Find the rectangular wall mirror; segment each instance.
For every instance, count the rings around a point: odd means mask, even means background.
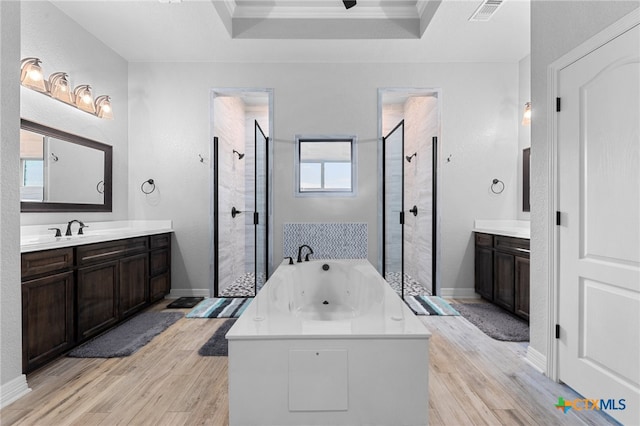
[[[522,198],[523,201],[522,206],[523,212],[530,212],[530,147],[523,150],[522,160],[523,158],[522,171],[522,183],[523,181]]]
[[[112,212],[112,146],[22,119],[20,137],[20,196],[22,212],[68,212],[73,211],[96,212]]]

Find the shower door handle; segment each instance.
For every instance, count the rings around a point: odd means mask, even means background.
[[[241,213],[248,213],[250,212],[242,211],[241,211],[235,208],[235,206],[233,206],[231,212],[232,218],[234,218]],[[254,225],[258,225],[259,223],[259,213],[257,212],[252,212],[253,214],[253,223]]]
[[[405,212],[401,210],[399,220],[401,221],[399,222],[402,226],[405,222]],[[418,212],[418,209],[416,205],[415,205],[408,211],[411,213],[415,216],[417,216]]]

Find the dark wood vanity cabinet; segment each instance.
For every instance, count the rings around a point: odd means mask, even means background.
[[[104,331],[163,297],[170,291],[170,246],[171,234],[167,233],[37,252],[22,253],[23,372],[30,372],[80,343]]]
[[[475,233],[475,291],[487,300],[525,319],[529,320],[529,240],[505,236]]]
[[[149,302],[148,277],[147,267],[148,259],[149,237],[134,238],[80,246],[75,250],[78,266],[78,289],[77,298],[78,320],[78,340],[84,340],[91,337],[141,309]]]
[[[484,298],[489,300],[493,300],[493,236],[486,234],[475,234],[475,291]]]
[[[71,348],[74,344],[74,336],[75,320],[74,304],[75,296],[74,291],[73,250],[65,248],[56,250],[49,250],[44,252],[26,253],[22,255],[22,324],[23,370],[28,370],[36,368]]]
[[[150,242],[151,250],[149,256],[149,268],[150,272],[149,287],[149,297],[152,302],[161,299],[170,292],[171,284],[171,272],[170,268],[171,262],[171,234],[161,234],[150,237]]]

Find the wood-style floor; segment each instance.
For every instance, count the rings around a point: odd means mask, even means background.
[[[218,319],[191,319],[183,318],[132,356],[118,359],[80,359],[63,357],[27,377],[32,392],[0,411],[1,425],[189,425],[224,425],[228,423],[227,357],[200,357],[197,352],[224,320]],[[430,346],[430,399],[428,404],[430,425],[576,425],[585,424],[598,425],[615,423],[599,412],[578,412],[572,409],[566,414],[554,407],[560,395],[571,400],[577,396],[569,389],[549,380],[524,361],[527,344],[498,342],[488,337],[461,317],[420,317],[433,334]],[[160,310],[168,303],[162,302],[149,309]]]

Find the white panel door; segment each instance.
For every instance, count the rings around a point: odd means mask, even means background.
[[[561,329],[558,351],[558,378],[586,398],[610,400],[606,412],[626,425],[640,424],[640,108],[640,32],[637,26],[563,69],[559,72],[559,95],[561,99],[561,110],[558,114],[558,201],[562,222],[559,231],[559,273],[558,316]]]

